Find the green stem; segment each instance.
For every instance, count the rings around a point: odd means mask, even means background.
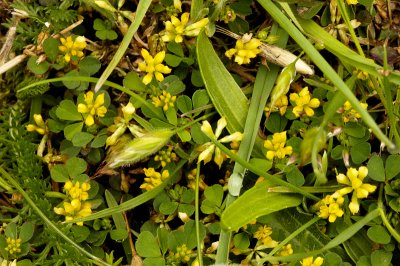
[[[246,161],[236,154],[232,152],[217,140],[214,138],[210,138],[211,142],[212,142],[223,152],[236,162],[237,162],[252,172],[269,180],[275,184],[287,187],[293,191],[303,195],[308,198],[318,201],[320,200],[319,198],[309,193],[304,191],[301,187],[298,187],[285,181],[274,175],[271,175],[262,171]]]
[[[110,265],[94,255],[85,250],[66,235],[51,221],[47,217],[39,208],[35,203],[19,184],[8,172],[4,170],[2,166],[0,166],[0,174],[2,175],[17,189],[32,208],[46,224],[49,227],[57,234],[67,242],[77,249],[81,253],[92,259],[101,265],[110,266]]]
[[[388,220],[385,213],[383,203],[383,194],[384,184],[382,184],[381,183],[379,192],[378,203],[379,213],[383,223],[387,229],[396,241],[400,243],[400,235],[392,226]]]
[[[358,52],[361,56],[365,57],[365,55],[363,51],[353,28],[351,24],[347,10],[344,4],[343,0],[339,0],[337,1],[339,9],[341,13],[349,32],[356,47]]]
[[[197,165],[196,178],[195,197],[195,226],[196,230],[197,248],[197,254],[198,264],[199,266],[203,266],[202,251],[202,246],[200,238],[200,226],[199,207],[199,188],[200,170],[201,162],[198,162]]]

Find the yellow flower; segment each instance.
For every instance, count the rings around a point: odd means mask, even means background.
[[[80,182],[75,182],[75,184],[69,180],[65,183],[64,188],[65,192],[68,197],[68,199],[63,202],[63,207],[55,207],[54,211],[56,214],[65,216],[65,221],[69,221],[74,219],[89,216],[92,212],[91,207],[92,207],[91,203],[85,202],[89,197],[87,191],[91,190],[89,182],[83,182],[81,185]],[[84,222],[78,222],[75,224],[82,226]]]
[[[265,107],[264,111],[267,112],[275,112],[279,111],[279,112],[282,117],[285,113],[288,105],[288,97],[285,95],[283,95],[277,100],[272,108],[272,110],[270,106]]]
[[[292,153],[292,147],[290,146],[285,147],[286,141],[286,131],[278,133],[274,133],[272,137],[272,140],[266,140],[264,143],[264,147],[268,150],[266,154],[266,158],[270,160],[273,160],[275,156],[276,157],[280,159],[284,159],[286,155],[291,155]]]
[[[27,131],[30,132],[36,131],[38,133],[42,135],[44,135],[48,133],[47,127],[41,115],[42,114],[34,114],[33,117],[36,125],[32,124],[28,124],[26,127]]]
[[[358,0],[346,0],[346,3],[349,5],[354,5],[358,4]]]
[[[324,261],[322,257],[318,257],[314,260],[313,261],[313,257],[306,257],[308,258],[304,258],[301,262],[301,265],[304,266],[320,266],[322,265]]]
[[[20,248],[22,241],[20,238],[15,239],[8,237],[6,239],[7,247],[4,249],[11,255],[16,254],[21,252],[21,248]]]
[[[255,58],[261,51],[261,50],[257,48],[262,44],[261,41],[255,38],[251,38],[250,40],[246,40],[242,38],[242,39],[237,40],[235,48],[230,49],[224,53],[229,58],[233,57],[231,56],[235,56],[235,57],[234,61],[238,63],[240,65],[244,64],[248,64],[250,63],[250,59]]]
[[[243,137],[243,134],[239,132],[236,132],[223,138],[219,140],[218,139],[222,132],[225,127],[226,127],[227,123],[226,119],[223,117],[217,121],[217,128],[214,135],[214,133],[211,126],[208,121],[203,121],[201,128],[202,132],[206,134],[208,137],[216,139],[221,143],[226,143],[234,141],[235,142],[241,141]],[[201,152],[198,158],[198,162],[204,161],[204,164],[208,163],[212,158],[213,153],[214,155],[214,161],[220,168],[224,160],[228,157],[223,152],[211,142],[207,142],[199,147],[198,150]]]
[[[337,174],[337,182],[341,184],[347,185],[347,186],[335,192],[332,197],[336,198],[353,192],[349,208],[353,215],[354,214],[359,212],[359,206],[358,199],[367,198],[369,194],[375,191],[377,187],[374,185],[363,183],[363,179],[368,175],[368,167],[361,166],[358,170],[354,168],[349,168],[346,175],[342,174]]]
[[[74,184],[69,180],[65,183],[64,187],[64,191],[65,189],[67,195],[68,195],[73,199],[83,200],[83,201],[88,199],[89,196],[87,191],[89,191],[91,186],[89,182],[84,182],[83,181],[82,186],[79,181],[75,182],[75,184]]]
[[[340,196],[336,199],[331,196],[332,195],[328,195],[317,205],[321,205],[319,207],[319,217],[323,218],[324,219],[328,219],[330,223],[332,223],[336,221],[337,217],[342,217],[344,213],[340,206],[344,203],[344,198]]]
[[[310,91],[309,93],[308,87],[306,87],[301,90],[299,94],[295,93],[291,93],[290,96],[290,100],[294,102],[293,115],[294,113],[296,117],[305,116],[311,117],[315,114],[313,109],[318,108],[320,105],[320,101],[316,98],[311,98]]]
[[[60,51],[64,53],[65,54],[64,59],[66,62],[70,62],[72,58],[73,63],[77,63],[81,57],[82,58],[85,54],[81,51],[86,48],[86,42],[85,37],[81,36],[76,37],[74,41],[71,36],[69,36],[65,39],[66,38],[60,38],[62,45],[58,47]]]
[[[104,105],[104,93],[99,94],[94,101],[94,94],[91,90],[84,95],[84,100],[86,104],[82,103],[78,103],[78,112],[84,114],[85,118],[85,123],[88,127],[94,124],[94,116],[100,117],[104,117],[107,111],[107,109]]]
[[[152,98],[152,102],[155,107],[163,107],[163,110],[166,111],[170,108],[168,107],[174,107],[174,104],[176,100],[176,96],[172,96],[171,94],[164,90],[163,90],[161,95],[157,96],[159,97],[154,97]]]
[[[173,0],[173,4],[175,8],[176,9],[180,12],[182,12],[182,7],[181,9],[182,5],[182,2],[179,0]]]
[[[291,244],[287,244],[289,245],[286,245],[283,247],[282,248],[277,254],[279,256],[288,256],[292,254],[293,254],[293,250]]]
[[[162,37],[162,40],[165,42],[175,41],[177,43],[181,43],[183,40],[183,36],[196,36],[200,33],[201,29],[207,25],[209,21],[208,18],[204,18],[197,22],[188,25],[190,13],[185,12],[181,16],[181,20],[174,16],[171,16],[171,21],[165,22],[165,33]]]
[[[193,189],[194,191],[196,186],[196,182],[197,168],[193,169],[186,175],[187,179],[187,187]],[[207,186],[207,185],[204,181],[205,176],[201,174],[200,173],[199,180],[199,188],[200,190],[204,190]]]
[[[162,81],[164,78],[163,74],[168,74],[172,71],[171,70],[170,68],[162,64],[163,61],[165,57],[165,51],[162,51],[156,54],[154,58],[150,55],[148,51],[142,48],[141,53],[141,54],[146,62],[140,62],[138,66],[140,71],[145,72],[147,72],[143,79],[143,83],[147,85],[148,84],[152,81],[154,75],[158,81]]]
[[[272,228],[265,225],[264,226],[260,226],[256,232],[254,233],[253,237],[259,240],[262,244],[268,248],[272,248],[277,246],[278,244],[278,242],[273,240],[271,236],[270,236],[272,233]]]
[[[343,106],[343,110],[342,117],[344,122],[346,123],[350,121],[357,121],[360,117],[361,119],[361,115],[354,109],[349,101],[346,101]],[[360,103],[363,109],[367,110],[368,105],[367,103]]]
[[[144,168],[144,170],[146,177],[144,180],[145,182],[139,187],[148,191],[151,190],[159,185],[165,180],[169,177],[169,172],[168,170],[164,170],[162,173],[156,172],[154,168]]]

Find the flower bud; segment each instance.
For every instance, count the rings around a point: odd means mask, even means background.
[[[166,145],[174,133],[171,129],[162,129],[161,130],[153,131],[144,133],[140,138],[136,138],[132,140],[125,138],[121,138],[115,145],[110,148],[109,153],[106,159],[108,167],[115,168],[132,164],[153,154],[160,150],[164,146]]]

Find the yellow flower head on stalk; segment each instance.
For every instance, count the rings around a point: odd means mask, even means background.
[[[267,226],[268,225],[263,225],[265,226],[260,226],[256,232],[254,233],[253,237],[259,240],[262,244],[268,248],[272,248],[277,246],[278,244],[278,242],[273,240],[271,236],[272,232],[272,228]]]
[[[230,135],[224,137],[220,139],[218,139],[227,124],[225,117],[223,117],[218,120],[217,124],[217,128],[214,134],[210,123],[207,121],[203,121],[201,128],[202,132],[206,134],[208,137],[216,139],[221,143],[238,142],[242,140],[243,134],[239,132],[236,132]],[[207,142],[199,147],[198,150],[201,152],[198,158],[198,162],[204,161],[204,165],[205,164],[211,161],[213,155],[214,153],[214,161],[220,168],[224,160],[228,157],[223,152],[211,142]]]
[[[261,41],[255,38],[250,38],[249,40],[245,38],[244,38],[237,40],[235,48],[230,49],[224,53],[229,59],[233,56],[236,56],[235,57],[234,61],[240,65],[244,64],[248,64],[250,63],[250,59],[255,58],[261,51],[261,50],[257,48],[262,44]]]
[[[169,172],[168,170],[164,170],[162,173],[162,174],[154,170],[156,169],[152,168],[144,168],[144,172],[146,176],[144,179],[145,182],[139,187],[148,191],[151,190],[159,185],[165,180],[169,177]]]
[[[100,117],[104,117],[107,111],[107,109],[104,105],[104,93],[102,93],[98,95],[94,99],[94,94],[91,90],[84,95],[84,100],[85,104],[83,103],[79,103],[77,108],[79,113],[83,114],[85,118],[85,123],[88,127],[94,124],[94,118],[95,116]]]
[[[272,160],[276,157],[280,159],[284,159],[286,155],[291,155],[292,153],[292,148],[291,146],[287,146],[285,147],[287,137],[286,136],[286,131],[278,133],[274,133],[272,137],[272,140],[266,140],[264,143],[264,147],[268,150],[266,154],[266,158],[270,160]]]
[[[282,117],[286,112],[288,104],[288,97],[285,95],[283,95],[277,100],[272,108],[272,111],[270,106],[265,107],[264,111],[268,113],[269,112],[276,112],[280,111],[279,112]]]
[[[336,221],[337,217],[342,217],[344,213],[345,212],[341,209],[341,205],[343,205],[344,199],[344,198],[340,196],[335,199],[335,198],[330,195],[328,195],[318,204],[319,206],[319,217],[324,219],[328,219],[330,223],[332,223]]]
[[[72,59],[72,63],[77,63],[84,55],[85,54],[81,51],[86,48],[86,40],[84,36],[79,36],[77,37],[73,40],[71,36],[69,36],[65,39],[66,38],[60,38],[61,44],[63,44],[58,47],[60,51],[64,53],[64,59],[68,64]]]
[[[179,10],[177,11],[182,12],[182,2],[179,0],[173,0],[173,4],[176,10]]]
[[[279,252],[276,254],[279,256],[288,256],[292,254],[293,254],[293,250],[291,244],[290,244],[283,246]]]
[[[167,66],[163,65],[162,63],[165,57],[165,51],[162,51],[156,54],[157,55],[153,58],[146,49],[142,49],[141,54],[146,62],[140,62],[138,65],[140,71],[148,73],[144,76],[143,81],[143,83],[147,85],[148,84],[152,81],[154,75],[158,81],[162,81],[164,78],[163,74],[167,74],[171,73],[171,69]]]
[[[164,90],[163,90],[161,95],[152,98],[152,102],[155,107],[162,107],[164,111],[167,111],[170,107],[174,107],[174,104],[176,100],[176,96],[172,96],[171,94]]]
[[[342,118],[345,123],[350,122],[354,122],[361,118],[361,115],[354,109],[349,101],[346,101],[343,106],[343,109]],[[367,103],[360,103],[363,109],[367,110],[368,105]]]
[[[41,115],[42,114],[34,114],[33,116],[35,123],[36,124],[28,124],[26,127],[27,131],[30,132],[36,131],[38,133],[42,135],[44,135],[48,133],[47,127]]]
[[[69,180],[65,183],[64,187],[64,191],[65,189],[67,195],[71,197],[73,199],[77,199],[83,201],[87,200],[89,197],[87,190],[88,191],[89,191],[91,187],[89,182],[83,182],[81,185],[79,181],[78,181],[74,184]]]
[[[360,166],[358,170],[354,168],[348,168],[346,175],[342,174],[337,174],[337,182],[347,186],[341,189],[340,189],[333,194],[332,197],[337,198],[353,192],[349,208],[353,215],[354,214],[359,212],[359,204],[358,199],[367,198],[369,194],[375,191],[377,187],[374,185],[363,183],[364,178],[368,175],[368,168],[364,166]]]
[[[183,36],[189,36],[191,37],[196,36],[200,33],[201,29],[205,27],[209,22],[208,18],[204,18],[197,22],[188,25],[189,19],[190,14],[186,12],[181,15],[181,20],[174,16],[171,16],[171,21],[165,22],[165,33],[162,37],[162,40],[165,42],[175,41],[177,43],[181,43],[183,40]]]
[[[310,93],[307,86],[300,91],[300,93],[291,93],[290,96],[290,100],[295,103],[294,104],[293,113],[296,117],[305,116],[311,117],[315,114],[313,109],[318,108],[320,105],[320,101],[316,98],[311,98],[312,95]]]
[[[8,237],[6,239],[7,247],[5,249],[10,255],[17,254],[21,252],[21,248],[20,248],[22,241],[20,238],[15,239]]]
[[[308,257],[306,258],[305,258],[300,262],[302,266],[320,266],[322,265],[324,261],[322,257],[317,257],[314,261],[313,257]]]
[[[90,190],[90,183],[87,181],[81,184],[78,181],[74,183],[69,180],[65,183],[64,188],[65,192],[69,199],[63,202],[63,207],[57,208],[56,206],[53,211],[57,214],[65,216],[65,221],[69,221],[77,218],[86,217],[92,213],[91,207],[93,206],[89,203],[85,202],[89,197],[88,192],[86,192]],[[82,226],[84,222],[78,222],[75,224]]]

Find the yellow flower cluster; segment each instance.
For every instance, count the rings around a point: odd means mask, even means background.
[[[172,153],[173,147],[169,147],[165,150],[162,150],[158,152],[158,154],[154,157],[154,161],[160,161],[162,167],[164,167],[169,163],[178,159],[176,154],[173,151]]]
[[[290,100],[295,103],[294,104],[293,113],[296,117],[306,116],[311,117],[315,114],[313,109],[318,108],[320,105],[320,101],[316,98],[311,98],[312,95],[310,93],[307,86],[300,91],[300,93],[291,93],[290,96]]]
[[[144,189],[148,191],[151,190],[159,185],[165,180],[169,177],[169,172],[168,170],[164,170],[162,173],[162,174],[154,170],[156,169],[153,168],[144,168],[144,172],[146,176],[144,179],[145,182],[139,187],[142,189]]]
[[[28,124],[26,127],[27,131],[31,132],[35,131],[40,134],[43,135],[47,134],[48,132],[47,127],[41,115],[42,114],[34,114],[33,116],[35,123],[36,124]]]
[[[243,134],[239,132],[236,132],[230,135],[224,137],[219,140],[218,139],[227,124],[225,117],[220,118],[217,123],[217,128],[214,135],[214,133],[210,124],[208,121],[203,121],[201,128],[202,132],[206,134],[208,137],[216,139],[221,143],[238,142],[242,140]],[[213,155],[214,153],[214,161],[220,168],[224,160],[228,157],[222,151],[211,142],[207,142],[199,147],[197,151],[202,151],[201,152],[198,158],[198,162],[204,161],[204,165],[205,164],[211,161]]]
[[[108,131],[112,132],[112,134],[106,138],[106,147],[108,147],[116,144],[117,140],[123,135],[128,127],[133,127],[136,125],[130,125],[130,121],[133,117],[133,115],[135,112],[135,108],[131,102],[129,102],[126,106],[122,105],[121,109],[122,113],[122,118],[121,116],[117,116],[114,120],[114,124],[110,126],[109,125]]]
[[[334,198],[338,198],[347,194],[353,192],[349,208],[353,215],[354,214],[359,212],[359,204],[358,199],[367,198],[369,194],[375,191],[377,187],[374,185],[363,183],[364,178],[368,175],[368,167],[361,166],[358,170],[354,168],[348,168],[346,175],[342,174],[338,174],[336,178],[338,183],[346,185],[347,186],[335,192],[332,196]]]
[[[286,245],[283,247],[282,248],[277,254],[279,256],[288,256],[292,254],[293,254],[293,250],[291,244],[287,244],[289,245]]]
[[[182,263],[186,263],[189,262],[191,254],[192,254],[192,250],[188,249],[185,243],[180,246],[176,247],[177,252],[175,253],[174,257]]]
[[[71,36],[69,36],[65,39],[66,38],[60,38],[61,43],[62,45],[58,47],[60,51],[64,53],[64,59],[67,63],[71,61],[72,59],[72,63],[75,64],[84,56],[84,53],[81,51],[86,48],[86,41],[85,37],[81,36],[76,37],[74,41]]]
[[[360,118],[361,118],[361,115],[354,109],[349,101],[346,101],[343,106],[343,109],[342,118],[345,123],[349,122],[356,121]],[[363,109],[367,110],[368,105],[367,103],[360,103]]]
[[[273,160],[276,156],[276,158],[281,159],[285,158],[286,155],[291,155],[292,153],[292,148],[291,146],[287,146],[285,147],[287,137],[286,136],[286,131],[278,133],[274,133],[272,137],[272,140],[266,140],[264,143],[264,147],[268,150],[266,154],[266,158],[270,160]]]
[[[171,94],[164,90],[163,90],[161,95],[157,96],[159,97],[154,97],[152,98],[152,102],[155,107],[162,107],[164,111],[167,111],[170,107],[174,107],[174,104],[176,100],[176,96],[172,96]]]
[[[144,76],[143,81],[143,83],[147,85],[148,84],[152,81],[154,75],[158,81],[162,81],[164,78],[163,74],[167,74],[171,73],[171,69],[168,67],[162,64],[163,61],[165,57],[165,51],[162,51],[156,54],[157,55],[153,58],[146,49],[142,49],[141,52],[142,57],[143,57],[145,62],[140,62],[138,65],[140,71],[148,73]]]
[[[358,0],[346,0],[346,3],[349,5],[354,5],[358,4]]]
[[[262,44],[261,41],[255,38],[252,38],[248,40],[247,40],[243,38],[238,40],[237,40],[235,48],[230,49],[224,53],[229,59],[233,56],[236,56],[235,57],[234,61],[238,63],[240,65],[244,64],[248,64],[250,63],[250,59],[255,58],[261,51],[261,50],[257,48]]]
[[[21,252],[21,248],[20,248],[22,241],[20,238],[16,239],[13,239],[9,237],[6,238],[7,247],[5,249],[10,255],[17,254]]]
[[[193,189],[194,191],[196,186],[196,182],[197,168],[193,169],[186,175],[188,184],[187,183],[187,187]],[[201,174],[199,177],[199,188],[200,190],[204,190],[207,186],[207,185],[204,181],[205,176]]]
[[[341,209],[341,205],[343,205],[344,199],[344,198],[340,196],[335,199],[335,198],[330,195],[327,195],[321,202],[317,204],[319,207],[319,217],[323,218],[324,219],[328,219],[330,223],[332,223],[336,221],[337,217],[342,217],[344,213],[345,212]]]
[[[257,239],[267,248],[273,248],[277,246],[278,244],[278,242],[272,239],[271,235],[272,233],[272,228],[267,226],[268,225],[263,225],[265,226],[260,226],[256,232],[254,233],[253,237]]]
[[[279,98],[278,99],[275,103],[272,108],[269,106],[265,107],[264,111],[268,113],[273,112],[279,112],[282,117],[286,112],[288,104],[288,97],[285,95],[284,95]]]
[[[94,124],[94,118],[95,116],[100,117],[104,117],[107,111],[107,109],[104,105],[104,93],[98,94],[94,100],[94,94],[91,90],[84,95],[84,100],[86,104],[82,103],[79,103],[77,108],[79,113],[83,114],[85,118],[85,123],[88,127]]]
[[[174,16],[171,16],[171,21],[164,22],[166,27],[164,36],[162,36],[162,40],[165,42],[175,41],[177,43],[181,43],[183,40],[183,36],[189,36],[191,37],[196,36],[200,33],[201,29],[205,27],[209,22],[208,18],[204,18],[197,22],[188,25],[190,13],[185,12],[181,16],[181,20]]]
[[[91,190],[89,182],[83,182],[81,185],[79,181],[74,184],[69,180],[64,184],[64,189],[69,199],[63,202],[63,208],[61,207],[59,208],[55,207],[54,212],[59,215],[65,215],[65,221],[69,221],[74,219],[89,216],[92,212],[91,207],[91,203],[85,202],[89,196],[87,191]],[[75,224],[82,226],[84,222],[78,222]]]
[[[313,257],[306,257],[308,258],[304,258],[301,262],[301,265],[304,266],[320,266],[322,265],[324,261],[322,257],[317,257],[314,261]]]

